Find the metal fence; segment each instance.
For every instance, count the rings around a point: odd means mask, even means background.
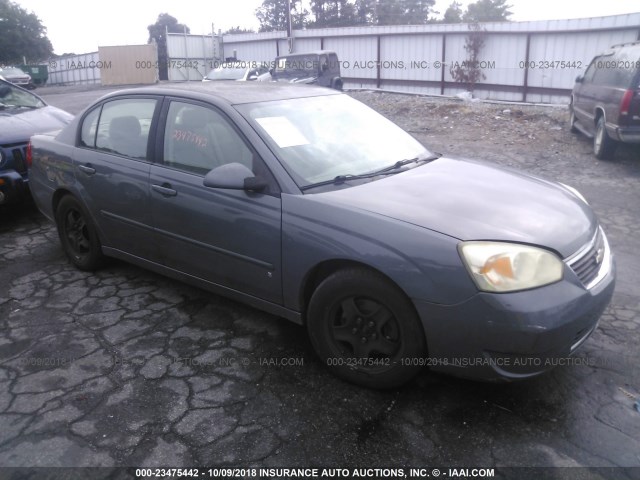
[[[311,30],[295,30],[289,40],[285,32],[227,35],[223,36],[223,57],[236,55],[241,60],[272,61],[277,55],[323,49],[336,51],[341,63],[341,69],[346,88],[380,88],[412,93],[451,95],[464,91],[465,87],[454,81],[450,69],[468,60],[464,44],[469,32],[468,24],[433,24],[416,26],[354,27]],[[640,13],[604,17],[546,21],[483,23],[485,43],[479,54],[479,65],[485,77],[475,85],[474,95],[479,98],[498,100],[555,103],[566,102],[576,76],[584,70],[594,55],[614,44],[632,42],[640,39]]]
[[[83,54],[70,56],[53,59],[48,62],[48,79],[47,84],[52,85],[70,85],[93,84],[101,84],[101,67],[105,66],[100,60],[98,52],[94,52]]]
[[[220,60],[222,56],[220,43],[220,37],[215,35],[199,35],[171,33],[167,33],[167,61],[168,79],[171,81],[183,81],[196,80],[200,81]]]
[[[224,35],[167,34],[168,72],[170,81],[199,81],[211,68],[227,57],[271,63],[278,55],[324,49],[337,51],[345,88],[377,88],[412,93],[439,95],[452,95],[465,91],[466,87],[455,81],[450,68],[468,60],[464,46],[469,33],[468,24],[431,24],[414,26],[352,27],[293,31],[290,39],[282,32]],[[479,65],[485,77],[475,85],[474,95],[482,99],[551,103],[566,103],[575,77],[585,69],[593,56],[612,45],[640,40],[640,13],[604,17],[547,21],[486,23],[482,25],[485,43],[479,54]],[[49,64],[49,84],[101,83],[101,70],[112,68],[110,60],[101,62],[98,52],[51,60]]]

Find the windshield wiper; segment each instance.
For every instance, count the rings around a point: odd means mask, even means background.
[[[426,162],[435,160],[441,157],[441,154],[433,154],[426,157],[414,157],[414,158],[397,161],[396,163],[377,171],[371,173],[380,173],[387,172],[400,169],[405,166],[414,163]]]
[[[307,185],[300,187],[301,192],[314,188],[333,184],[338,185],[350,180],[371,178],[382,175],[390,175],[402,172],[403,171],[402,167],[412,163],[416,163],[430,161],[440,158],[441,154],[436,154],[426,157],[417,157],[399,161],[392,165],[375,171],[357,175],[353,174],[340,175],[328,180]]]

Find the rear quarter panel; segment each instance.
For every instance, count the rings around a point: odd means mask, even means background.
[[[33,163],[30,172],[30,181],[32,194],[35,202],[40,211],[51,220],[54,220],[53,200],[55,192],[61,189],[75,192],[75,181],[73,159],[73,146],[59,141],[55,136],[47,134],[36,135],[31,138]]]

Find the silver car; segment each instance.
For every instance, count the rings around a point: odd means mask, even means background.
[[[251,61],[236,61],[223,63],[217,66],[213,69],[203,78],[202,82],[221,81],[253,81],[257,80],[264,81],[259,77],[263,77],[270,74],[268,65],[261,62]]]
[[[28,74],[16,67],[2,67],[0,70],[0,76],[9,82],[24,88],[32,89],[36,87],[35,86],[32,81],[32,77]]]
[[[592,209],[576,189],[490,164],[436,155],[386,118],[345,94],[325,88],[274,83],[222,82],[216,85],[177,85],[120,91],[101,98],[59,134],[33,136],[32,192],[39,209],[57,224],[61,244],[71,262],[84,271],[100,267],[105,256],[116,257],[246,303],[305,326],[317,354],[337,375],[364,386],[393,387],[407,382],[425,366],[437,371],[486,380],[515,380],[539,375],[575,352],[593,332],[615,289],[615,267],[607,238]]]

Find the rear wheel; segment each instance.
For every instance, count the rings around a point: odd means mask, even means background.
[[[310,339],[318,355],[334,373],[344,379],[363,386],[377,388],[390,388],[399,386],[407,382],[421,370],[420,361],[426,352],[426,342],[422,326],[412,305],[403,292],[381,275],[365,269],[349,269],[336,272],[323,281],[314,292],[308,307],[307,324]]]
[[[608,136],[606,129],[604,116],[600,116],[597,122],[595,135],[594,136],[593,150],[595,155],[598,159],[610,159],[613,155],[617,146],[617,142],[616,142]]]
[[[94,270],[102,265],[104,260],[98,235],[88,216],[78,201],[70,194],[61,199],[56,210],[56,220],[59,237],[64,251],[71,262],[80,270]]]

